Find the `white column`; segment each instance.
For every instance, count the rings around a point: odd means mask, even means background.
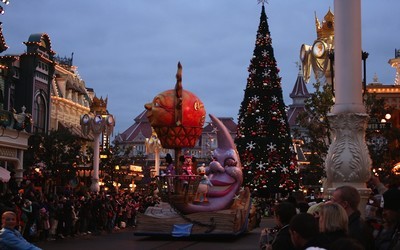
[[[362,59],[361,55],[362,51],[361,44],[361,0],[334,0],[335,28],[334,48],[335,58],[334,68],[335,72],[335,104],[333,110],[333,114],[346,113],[365,113],[365,108],[362,99]]]
[[[19,187],[23,179],[23,171],[24,173],[23,166],[23,161],[24,151],[20,149],[17,149],[17,155],[18,161],[16,162],[15,169],[15,175],[16,181]]]
[[[335,27],[335,90],[335,104],[329,117],[331,125],[333,141],[329,148],[325,163],[327,176],[327,181],[329,186],[328,193],[334,192],[335,188],[344,185],[354,186],[359,192],[361,196],[361,202],[359,206],[360,213],[364,214],[365,210],[365,206],[370,190],[366,188],[366,183],[370,177],[371,160],[365,140],[365,132],[368,120],[362,97],[361,28],[361,0],[334,0]]]
[[[99,180],[99,151],[100,147],[99,145],[100,139],[100,135],[102,134],[94,133],[94,140],[93,151],[94,149],[93,158],[93,164],[92,183],[90,189],[94,192],[98,192],[100,191]]]

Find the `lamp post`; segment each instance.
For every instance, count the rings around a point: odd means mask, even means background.
[[[155,131],[153,130],[152,129],[152,134],[150,138],[146,138],[146,143],[145,141],[146,149],[147,153],[154,153],[155,163],[155,172],[153,177],[159,175],[160,161],[160,151],[162,148],[161,141],[159,140],[157,135]]]
[[[94,144],[93,148],[94,152],[93,157],[93,166],[92,183],[90,189],[94,192],[100,192],[99,179],[99,166],[100,136],[105,133],[108,137],[111,134],[115,125],[115,120],[112,114],[100,115],[86,114],[81,116],[81,127],[83,135],[87,135],[92,132],[94,139]]]

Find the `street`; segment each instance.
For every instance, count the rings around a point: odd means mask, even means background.
[[[105,233],[99,235],[81,236],[73,238],[67,238],[62,240],[39,242],[34,244],[45,250],[68,250],[72,249],[77,250],[83,249],[85,250],[89,249],[104,250],[113,249],[117,250],[132,249],[148,250],[152,249],[173,250],[179,249],[198,250],[211,250],[215,249],[222,250],[232,250],[236,249],[245,250],[255,250],[259,249],[258,243],[260,235],[261,228],[273,225],[273,220],[270,218],[266,219],[263,219],[260,227],[240,236],[229,238],[194,239],[186,238],[158,238],[143,236],[135,236],[133,233],[133,229],[126,229],[114,232],[109,234]]]

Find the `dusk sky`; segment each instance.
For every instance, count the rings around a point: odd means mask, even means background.
[[[1,54],[22,54],[26,48],[23,43],[34,33],[47,33],[51,40],[52,48],[60,57],[69,56],[74,53],[73,62],[88,87],[94,89],[98,97],[108,97],[108,111],[115,116],[117,124],[114,133],[123,132],[134,123],[134,118],[144,110],[144,104],[151,101],[156,94],[174,87],[178,60],[183,64],[183,88],[195,93],[204,103],[207,113],[222,117],[233,117],[236,121],[246,85],[247,71],[254,48],[261,10],[261,5],[255,0],[120,0],[116,1],[94,0],[10,0],[10,4],[6,6],[4,15],[0,16],[3,27],[3,33],[7,44],[10,48]],[[300,47],[304,43],[312,45],[316,38],[315,13],[321,22],[330,7],[333,12],[334,0],[269,0],[265,6],[275,55],[282,80],[283,94],[286,106],[293,102],[289,97],[298,74],[295,62],[299,60]],[[362,0],[362,49],[370,54],[367,63],[367,83],[371,83],[375,73],[383,84],[394,84],[395,70],[388,64],[388,60],[394,57],[394,49],[400,49],[400,0]],[[312,80],[308,85],[308,90],[312,91]]]

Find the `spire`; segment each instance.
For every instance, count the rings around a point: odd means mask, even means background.
[[[299,68],[299,73],[293,89],[290,95],[290,98],[292,98],[293,102],[290,106],[289,104],[289,109],[287,113],[288,121],[289,125],[293,128],[297,126],[297,122],[296,120],[298,115],[303,112],[305,111],[305,100],[310,97],[304,78],[301,72],[301,65]]]
[[[310,95],[306,86],[306,84],[303,75],[301,71],[301,66],[299,66],[299,73],[293,89],[290,95],[290,98],[294,99],[297,98],[308,98]]]

